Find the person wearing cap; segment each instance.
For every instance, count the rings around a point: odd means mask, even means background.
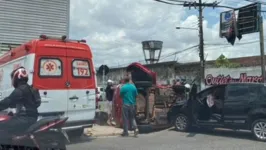
[[[114,93],[113,81],[109,79],[107,82],[107,86],[105,90],[106,94],[106,98],[108,102],[108,119],[107,123],[110,125],[111,124],[112,116],[112,106],[113,100],[112,102]]]

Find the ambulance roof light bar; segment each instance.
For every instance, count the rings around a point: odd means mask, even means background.
[[[81,42],[82,43],[86,43],[86,40],[82,39],[83,40],[73,40],[67,39],[67,37],[68,36],[64,35],[61,37],[55,37],[44,35],[40,35],[39,39],[40,38],[42,40],[52,39],[56,40],[69,41],[76,41],[80,43]]]

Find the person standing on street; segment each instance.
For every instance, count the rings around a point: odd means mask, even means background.
[[[126,83],[121,87],[120,91],[120,95],[123,101],[122,111],[123,121],[123,131],[122,136],[128,136],[129,123],[130,125],[130,129],[133,130],[134,130],[134,135],[137,136],[138,132],[138,131],[135,118],[136,104],[136,98],[138,94],[137,90],[134,84],[130,83],[130,78],[128,77],[126,77],[124,81]]]
[[[108,119],[107,123],[110,125],[111,125],[112,117],[112,108],[113,98],[114,92],[113,81],[109,79],[107,82],[107,86],[105,90],[106,94],[106,98],[108,102],[108,109],[107,107],[108,111]]]

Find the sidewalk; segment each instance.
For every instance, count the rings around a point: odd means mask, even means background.
[[[107,103],[108,102],[104,101],[100,103],[99,103],[101,107],[99,108],[101,109],[96,110],[96,124],[94,124],[92,128],[89,128],[85,129],[84,133],[88,136],[96,137],[107,136],[116,136],[120,135],[123,131],[123,129],[119,128],[114,127],[116,126],[111,126],[107,124],[108,115],[107,112]]]
[[[120,135],[123,131],[123,129],[112,127],[114,126],[105,126],[95,125],[91,128],[85,129],[85,134],[88,136],[96,137],[107,136],[116,136]]]
[[[97,104],[99,105],[99,109],[96,110],[96,124],[94,124],[92,128],[89,128],[85,129],[84,133],[88,136],[96,137],[107,136],[117,136],[123,133],[123,129],[119,128],[114,127],[116,126],[111,126],[107,124],[108,114],[107,115],[108,109],[108,105],[107,101],[101,101]]]

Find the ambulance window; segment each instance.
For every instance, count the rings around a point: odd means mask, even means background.
[[[74,77],[90,77],[91,75],[89,64],[90,63],[86,60],[73,60],[72,64],[72,68],[73,72],[72,73]]]
[[[62,64],[61,60],[54,58],[41,58],[40,61],[40,66],[39,75],[42,77],[60,77],[62,74]]]

